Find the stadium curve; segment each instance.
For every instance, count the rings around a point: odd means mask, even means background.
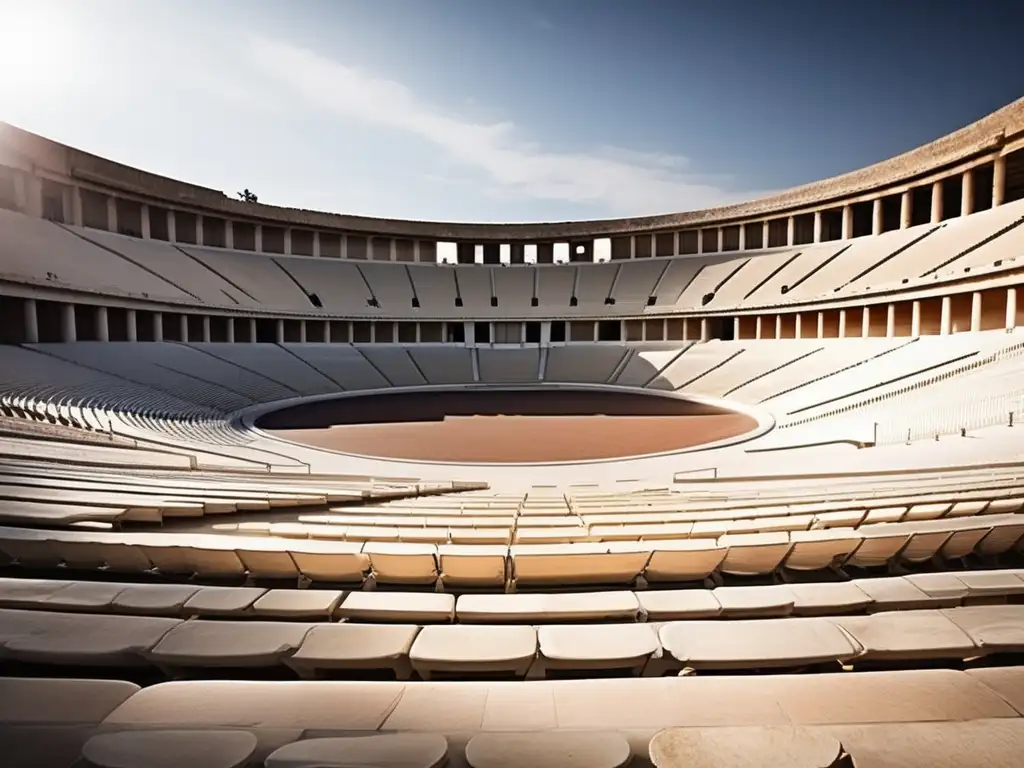
[[[225,766],[324,763],[340,755],[365,766],[383,755],[482,768],[511,753],[532,767],[583,755],[591,766],[654,765],[689,744],[723,760],[740,747],[784,764],[808,753],[820,764],[957,764],[1016,765],[1024,742],[1024,462],[1018,430],[1023,401],[1024,99],[945,138],[872,167],[731,208],[616,221],[494,225],[388,221],[240,203],[216,192],[129,168],[6,126],[0,129],[0,744],[16,765],[124,764],[124,756],[207,754]],[[485,413],[468,432],[400,433],[375,444],[306,439],[293,433],[345,422],[436,421]],[[659,417],[649,405],[682,404],[652,449],[608,423]],[[692,441],[686,419],[734,419],[734,424]],[[491,426],[509,412],[527,416],[513,436]]]

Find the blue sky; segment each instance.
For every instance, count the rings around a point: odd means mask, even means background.
[[[13,44],[0,46],[0,119],[94,153],[231,193],[247,186],[264,202],[363,215],[454,221],[553,221],[662,213],[734,202],[870,164],[936,138],[1024,95],[1024,48],[1017,39],[1024,20],[1024,1],[860,0],[853,2],[806,0],[660,0],[37,0],[0,0],[0,17]]]

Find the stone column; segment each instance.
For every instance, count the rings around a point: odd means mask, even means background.
[[[226,343],[235,343],[235,318],[229,317],[226,320]]]
[[[846,338],[847,314],[846,309],[839,309],[838,334],[838,338]]]
[[[328,320],[324,320],[324,343],[332,344],[332,337],[331,322]],[[419,326],[417,323],[417,335],[419,331]],[[418,334],[417,336],[417,342],[419,339]]]
[[[943,218],[943,183],[941,179],[932,183],[931,211],[930,222],[933,224],[940,224]]]
[[[254,248],[255,252],[260,253],[263,251],[263,236],[262,225],[256,224],[254,227]]]
[[[140,209],[141,225],[141,233],[143,239],[151,239],[151,228],[150,209],[147,204],[142,204]]]
[[[794,335],[795,339],[802,339],[802,313],[796,313],[795,318],[795,328]]]
[[[992,207],[997,207],[1005,203],[1006,176],[1006,158],[1003,154],[995,159],[993,169]]]
[[[949,335],[951,331],[952,320],[951,315],[951,297],[947,295],[942,297],[941,308],[940,335]]]
[[[872,215],[872,234],[875,235],[881,234],[883,230],[883,207],[881,198],[876,198],[873,200]]]
[[[733,339],[740,339],[741,325],[741,318],[737,316],[733,320]]]
[[[762,249],[766,249],[770,247],[770,241],[769,237],[770,231],[770,222],[766,220],[762,224]]]
[[[853,210],[852,205],[848,204],[842,208],[842,237],[845,241],[853,238]]]
[[[248,322],[249,323],[250,343],[257,343],[257,323],[255,318],[250,318]]]
[[[195,238],[196,244],[200,246],[204,245],[204,235],[203,216],[199,214],[196,214],[195,219]]]
[[[746,250],[746,244],[745,231],[746,227],[742,222],[739,226],[738,237],[738,249],[742,251]]]
[[[163,342],[163,317],[161,312],[153,312],[153,333],[154,341],[159,342]]]
[[[107,216],[107,227],[108,231],[116,233],[118,230],[118,219],[116,201],[116,197],[108,196],[106,200]]]
[[[775,315],[775,325],[774,338],[777,340],[782,338],[782,315]]]
[[[225,219],[225,249],[234,249],[233,221],[229,219]]]
[[[212,340],[211,317],[205,314],[202,319],[202,341],[209,344]]]
[[[24,300],[23,308],[25,332],[25,342],[32,344],[39,343],[38,315],[37,310],[37,303],[35,299],[29,298]]]
[[[978,332],[982,330],[982,293],[976,290],[972,295],[971,323],[970,328],[971,332]]]
[[[276,342],[280,344],[285,342],[285,324],[283,319],[276,319],[276,329],[275,334]]]
[[[887,339],[895,337],[896,304],[890,303],[887,307],[886,334]]]
[[[1005,326],[1008,330],[1016,327],[1017,311],[1017,292],[1015,287],[1009,287],[1007,291]]]
[[[921,305],[919,299],[912,302],[912,315],[911,336],[915,338],[921,336]]]
[[[80,186],[74,186],[72,189],[72,224],[79,227],[83,226],[84,218],[83,210],[82,191]]]
[[[720,227],[717,230],[717,252],[722,252],[724,249],[724,228]],[[652,244],[652,255],[656,252],[655,248],[656,244],[656,239]]]
[[[174,210],[167,210],[167,223],[168,241],[172,243],[177,242],[176,227],[176,216]]]
[[[704,342],[708,341],[710,337],[709,334],[709,324],[707,318],[701,318],[700,323],[700,340]]]
[[[97,340],[103,342],[109,342],[109,327],[108,312],[106,307],[101,306],[96,308],[95,317],[95,329]]]
[[[758,315],[755,321],[755,339],[759,340],[763,338],[763,325],[762,316]]]
[[[795,243],[795,216],[789,216],[787,220],[787,245],[792,247]]]
[[[901,196],[900,223],[900,228],[905,229],[910,228],[912,224],[913,210],[912,190],[905,190]]]
[[[300,343],[305,344],[307,340],[307,320],[300,320],[299,337]]]
[[[186,343],[190,341],[189,335],[188,316],[189,315],[183,314],[179,316],[180,337],[182,342]]]
[[[824,338],[825,324],[825,316],[824,312],[819,311],[817,314],[817,338],[821,339]]]
[[[320,232],[316,229],[313,233],[312,250],[312,256],[315,258],[321,258],[321,249]],[[418,254],[414,252],[414,261],[419,261]]]
[[[64,304],[61,309],[62,315],[62,335],[61,340],[65,343],[72,343],[77,341],[77,335],[75,311],[75,305],[71,304]]]
[[[870,320],[871,306],[864,306],[862,312],[861,335],[865,339],[870,336]]]
[[[137,311],[133,309],[126,310],[126,334],[128,342],[137,342],[138,336]]]
[[[974,193],[973,174],[972,170],[968,170],[963,173],[962,178],[961,209],[960,215],[963,217],[971,214],[974,210]]]
[[[285,228],[283,236],[283,245],[284,255],[292,255],[292,228]]]
[[[823,218],[822,211],[819,210],[814,212],[813,235],[813,243],[820,243],[822,240]]]

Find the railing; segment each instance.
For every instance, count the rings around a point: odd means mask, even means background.
[[[1024,408],[1024,388],[1011,392],[980,399],[970,399],[970,391],[964,392],[964,402],[951,405],[944,403],[941,408],[930,409],[908,424],[904,421],[893,420],[878,424],[876,430],[876,445],[893,444],[968,432],[986,427],[1001,426],[1012,426]]]
[[[923,388],[966,375],[984,367],[1024,354],[1024,340],[981,358],[973,360],[939,374],[922,379],[900,388],[887,391],[863,400],[780,425],[780,429],[794,427],[847,413],[883,403],[887,403],[890,409],[899,403],[893,402]]]

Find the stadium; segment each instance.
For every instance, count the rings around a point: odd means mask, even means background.
[[[742,204],[656,217],[541,224],[466,224],[376,219],[270,206],[129,167],[3,124],[0,139],[0,747],[18,765],[191,765],[535,766],[718,765],[871,766],[1018,765],[1024,734],[1024,527],[1020,425],[1024,393],[1024,99],[943,138],[871,167]]]

